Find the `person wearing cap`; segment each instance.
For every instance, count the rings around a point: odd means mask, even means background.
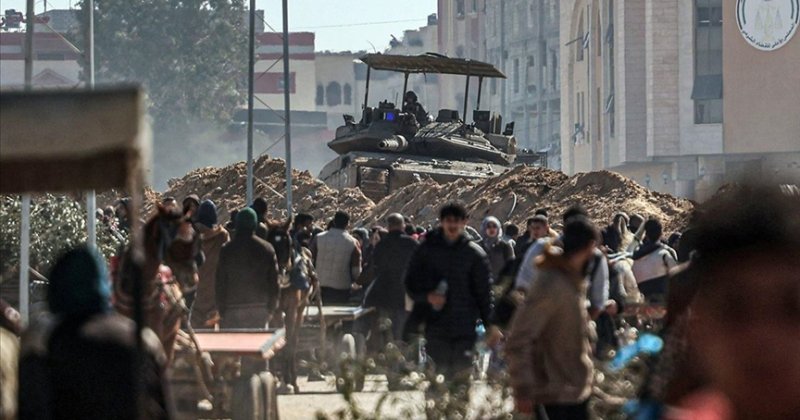
[[[203,252],[205,256],[205,261],[198,271],[199,280],[195,300],[191,309],[190,323],[195,328],[206,328],[213,327],[216,323],[218,315],[215,305],[215,296],[216,274],[222,247],[231,239],[228,233],[218,222],[216,205],[210,200],[204,200],[198,208],[197,221],[195,225],[199,233]]]
[[[159,339],[151,329],[144,328],[141,333],[143,354],[138,352],[135,338],[136,326],[132,320],[113,312],[110,302],[110,284],[105,262],[97,251],[86,246],[81,246],[67,252],[57,260],[49,276],[48,303],[52,317],[43,319],[24,334],[21,343],[22,350],[19,369],[19,419],[171,419],[172,409],[167,389],[166,366],[167,359]]]
[[[258,224],[255,210],[246,207],[238,212],[236,220],[236,234],[233,239],[222,247],[216,272],[215,297],[216,306],[221,318],[220,325],[223,329],[236,328],[265,328],[271,314],[276,308],[279,290],[277,258],[273,246],[255,235]]]

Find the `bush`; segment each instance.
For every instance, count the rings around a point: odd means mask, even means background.
[[[86,226],[86,211],[79,202],[65,195],[43,194],[32,199],[30,220],[31,224],[30,237],[30,267],[46,275],[58,256],[66,250],[86,242],[87,237]],[[0,196],[0,262],[4,280],[15,276],[19,270],[21,202],[19,196]],[[97,246],[106,259],[116,254],[118,250],[128,242],[124,234],[119,239],[102,223],[97,224]]]

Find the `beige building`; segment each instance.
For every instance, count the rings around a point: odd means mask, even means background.
[[[486,38],[485,34],[486,0],[438,0],[438,53],[457,58],[468,58],[482,61],[486,61]],[[447,75],[439,75],[439,96],[440,108],[454,109],[463,114],[466,83],[463,77]],[[477,78],[471,78],[469,104],[468,109],[475,109],[477,97],[478,83]],[[482,100],[487,97],[485,89]],[[465,120],[472,119],[470,115],[466,116]],[[486,110],[486,105],[481,107]]]
[[[80,61],[82,55],[58,34],[41,32],[34,34],[34,53],[32,84],[37,87],[54,87],[71,88],[81,85],[80,74],[81,70]],[[24,84],[24,44],[25,32],[0,32],[0,85],[3,89],[12,88],[22,88]]]
[[[795,93],[800,85],[800,35],[792,38],[773,51],[762,51],[748,44],[740,31],[736,16],[737,7],[756,7],[755,1],[713,0],[650,1],[646,0],[566,0],[561,2],[561,57],[562,119],[561,123],[562,169],[569,173],[605,169],[617,171],[653,189],[698,199],[706,198],[722,184],[744,173],[758,173],[800,179],[800,97]]]

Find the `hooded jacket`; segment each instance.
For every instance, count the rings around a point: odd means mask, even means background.
[[[448,285],[445,304],[441,311],[429,310],[426,321],[426,336],[444,338],[475,338],[476,321],[481,320],[488,327],[490,322],[491,302],[490,286],[491,276],[488,258],[482,248],[462,234],[455,242],[450,243],[445,239],[442,228],[429,232],[425,241],[415,251],[411,258],[405,279],[406,289],[415,304],[430,308],[427,299],[427,294],[435,290],[440,281],[445,280]]]
[[[53,419],[102,418],[127,419],[148,418],[157,419],[170,418],[171,407],[167,391],[166,358],[160,342],[153,331],[146,328],[142,331],[143,357],[138,352],[135,337],[136,327],[133,321],[111,311],[109,300],[109,281],[104,262],[97,252],[83,246],[70,251],[60,258],[50,274],[48,302],[54,318],[34,325],[22,336],[19,372],[19,418],[32,419]],[[136,398],[122,398],[139,393],[141,397],[139,406]],[[142,382],[141,392],[135,380],[137,374]]]
[[[205,324],[214,314],[216,310],[215,298],[216,278],[216,273],[219,263],[220,255],[222,248],[231,239],[228,233],[221,225],[215,225],[210,228],[203,224],[198,223],[197,228],[199,232],[203,252],[206,258],[205,263],[198,269],[199,283],[197,289],[195,300],[192,307],[191,318],[191,323],[194,328],[202,328],[207,327]]]
[[[503,233],[502,226],[497,218],[492,216],[487,216],[483,221],[481,225],[481,232],[482,238],[480,245],[486,253],[489,259],[493,281],[497,280],[505,264],[514,259],[515,255],[514,250],[509,243],[502,239]],[[488,236],[486,227],[491,223],[498,226],[497,237],[492,238]]]
[[[593,364],[590,357],[589,320],[585,307],[586,285],[583,275],[572,270],[563,256],[549,249],[537,261],[538,275],[524,304],[516,309],[505,351],[509,365],[510,381],[516,395],[525,396],[538,404],[574,404],[583,402],[590,396],[592,389]]]
[[[265,241],[255,236],[255,227],[257,223],[253,210],[246,209],[239,212],[237,216],[236,235],[233,240],[222,247],[216,272],[215,297],[217,308],[224,318],[226,309],[240,305],[261,305],[271,313],[276,307],[279,291],[277,258],[273,247]]]

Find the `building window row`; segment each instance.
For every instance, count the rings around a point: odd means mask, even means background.
[[[337,106],[343,104],[348,105],[352,105],[352,88],[349,83],[345,83],[343,86],[337,82],[330,82],[326,87],[321,84],[317,84],[315,102],[317,106],[321,106],[327,104],[327,106]]]
[[[722,89],[723,85],[722,68],[722,0],[695,0],[695,10],[694,33],[695,38],[694,59],[694,83],[692,93],[694,104],[695,124],[701,124],[722,123]]]

